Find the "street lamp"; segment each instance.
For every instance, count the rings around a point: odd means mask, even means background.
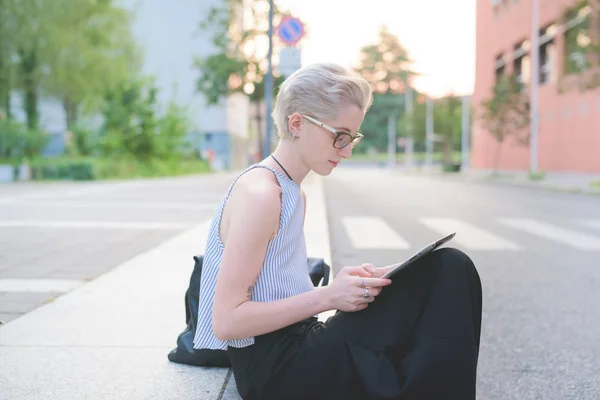
[[[532,0],[532,29],[531,33],[532,37],[532,51],[531,55],[532,61],[532,71],[530,95],[530,172],[534,174],[538,171],[538,150],[539,112],[538,98],[539,82],[539,0]]]
[[[273,90],[273,68],[272,64],[273,42],[273,27],[274,5],[273,0],[269,0],[269,18],[268,39],[269,45],[267,58],[268,62],[268,68],[267,75],[265,78],[265,107],[266,111],[265,119],[266,125],[265,140],[263,144],[263,158],[269,155],[271,151],[271,141],[272,119],[271,115]]]

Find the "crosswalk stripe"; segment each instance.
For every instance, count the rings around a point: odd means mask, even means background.
[[[407,249],[411,247],[403,238],[380,217],[363,217],[342,217],[341,221],[345,228],[353,247],[357,249]]]
[[[587,227],[589,227],[600,230],[600,219],[596,220],[582,221],[582,224]]]
[[[600,250],[600,238],[587,234],[563,228],[547,223],[538,221],[533,219],[521,218],[500,218],[499,222],[514,229],[520,230],[530,234],[538,236],[564,244],[583,250]]]
[[[6,221],[0,221],[0,228],[56,228],[79,229],[122,229],[145,230],[180,230],[191,227],[191,224],[177,223],[151,222],[137,222],[83,221],[50,221],[28,220],[10,220]]]
[[[81,285],[87,281],[80,280],[57,279],[0,279],[0,292],[56,292],[60,293],[67,292]]]
[[[456,236],[450,243],[455,242],[463,246],[468,249],[475,250],[520,250],[521,248],[516,244],[491,233],[459,220],[450,218],[423,218],[419,220],[426,226],[442,235],[446,235],[453,232],[457,232]]]

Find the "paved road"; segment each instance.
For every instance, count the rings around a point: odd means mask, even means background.
[[[0,320],[7,322],[57,297],[87,280],[91,280],[186,229],[210,217],[229,181],[229,174],[217,174],[200,177],[116,183],[36,184],[0,185]]]
[[[592,196],[559,193],[533,189],[471,184],[390,174],[386,171],[347,168],[336,171],[327,182],[326,189],[333,262],[336,272],[343,266],[371,262],[377,265],[387,265],[398,261],[447,232],[459,231],[452,245],[469,253],[479,269],[484,289],[484,308],[479,376],[478,398],[489,400],[565,399],[600,399],[600,263],[600,199]]]
[[[484,286],[484,313],[479,382],[479,399],[600,399],[600,298],[598,287],[600,280],[600,198],[530,189],[480,185],[392,175],[382,170],[346,168],[335,171],[326,184],[333,268],[369,262],[382,265],[395,262],[448,231],[459,231],[452,244],[468,252],[478,266]],[[10,320],[56,297],[85,280],[92,279],[193,225],[205,221],[212,213],[231,176],[219,175],[204,177],[146,181],[135,184],[122,183],[15,185],[0,186],[0,319]]]

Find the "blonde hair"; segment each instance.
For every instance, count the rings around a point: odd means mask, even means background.
[[[331,119],[336,118],[340,106],[347,105],[357,105],[365,114],[373,102],[372,91],[368,82],[354,71],[333,63],[322,63],[308,66],[300,69],[287,78],[282,84],[276,99],[272,115],[280,138],[284,139],[290,137],[287,121],[288,116],[296,112],[307,114],[315,118]]]

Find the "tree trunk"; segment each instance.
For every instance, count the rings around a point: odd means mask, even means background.
[[[443,144],[444,162],[445,165],[450,165],[452,162],[452,136],[445,135]]]
[[[262,117],[261,115],[262,109],[260,101],[256,101],[255,103],[256,109],[256,115],[257,137],[257,153],[258,155],[262,155],[262,137],[263,132],[262,125]],[[260,161],[261,158],[262,160],[262,156],[258,158],[260,159],[254,161]]]
[[[600,17],[599,13],[600,11],[599,0],[589,0],[588,4],[589,3],[591,10],[589,25],[590,47],[591,49],[588,54],[589,65],[594,68],[599,66],[600,58],[599,52],[600,50]]]
[[[38,93],[37,81],[35,76],[37,67],[37,59],[35,51],[32,51],[27,53],[20,51],[21,70],[23,75],[23,87],[25,95],[24,102],[24,106],[27,119],[27,124],[28,128],[34,130],[39,127]]]
[[[8,40],[8,36],[5,31],[6,27],[4,26],[4,22],[0,15],[0,114],[4,113],[6,118],[10,119],[11,115],[10,95],[11,91],[11,86],[10,56]],[[4,7],[6,7],[2,0],[0,0],[0,10]],[[1,114],[0,118],[2,118]]]
[[[67,130],[72,132],[73,128],[79,117],[78,113],[79,109],[78,104],[72,101],[67,97],[63,99],[63,107],[65,112],[66,118],[66,122]]]
[[[493,169],[494,175],[497,175],[498,171],[500,158],[503,141],[497,141],[497,145],[494,158],[494,164]]]

